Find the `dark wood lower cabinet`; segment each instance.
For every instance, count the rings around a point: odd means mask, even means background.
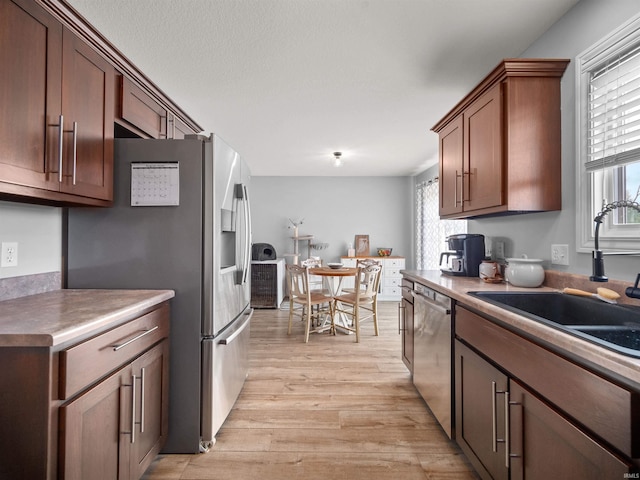
[[[136,406],[132,407],[135,417],[134,436],[127,439],[130,451],[129,460],[129,478],[136,479],[140,478],[163,446],[168,434],[168,396],[169,342],[165,340],[133,363],[132,367],[139,390],[136,400],[140,407]]]
[[[577,478],[591,480],[635,478],[631,476],[625,477],[631,470],[632,466],[628,461],[618,457],[598,443],[516,381],[511,380],[509,389],[510,397],[510,463],[512,480],[527,479]]]
[[[61,477],[67,480],[82,480],[91,478],[97,480],[124,480],[140,478],[160,449],[167,435],[167,390],[168,342],[165,340],[128,365],[64,406],[60,410],[61,445],[60,456]]]
[[[138,316],[119,325],[103,326],[97,332],[85,332],[82,336],[54,346],[2,346],[0,350],[0,398],[0,479],[57,480],[138,480],[163,446],[168,434],[169,350],[169,328],[170,308],[167,301],[141,310]]]
[[[637,451],[637,403],[639,394],[598,375],[596,383],[587,381],[593,374],[589,372],[581,376],[579,366],[514,334],[493,322],[457,306],[456,315],[455,365],[456,440],[482,479],[509,480],[537,480],[573,478],[598,480],[607,479],[638,478],[638,460],[633,452]],[[592,417],[606,415],[610,425],[623,425],[626,435],[620,435],[618,429],[608,430]],[[567,389],[583,405],[579,408],[565,403]],[[610,400],[602,399],[603,392],[613,392]],[[589,415],[584,414],[590,405],[598,409]],[[589,426],[604,434],[599,437]],[[623,447],[617,450],[616,443]]]
[[[60,426],[61,430],[60,457],[61,477],[67,480],[80,480],[88,478],[103,479],[122,479],[129,478],[125,473],[128,469],[128,465],[121,465],[119,454],[122,434],[128,421],[127,408],[123,408],[130,393],[130,366],[113,375],[75,400],[61,408]],[[129,390],[129,395],[127,395],[127,385]]]
[[[506,466],[504,437],[505,427],[504,421],[505,417],[504,402],[496,397],[503,396],[508,387],[508,377],[459,341],[455,341],[455,382],[456,410],[456,440],[471,462],[478,473],[484,478],[492,478],[496,480],[507,480],[510,472]]]

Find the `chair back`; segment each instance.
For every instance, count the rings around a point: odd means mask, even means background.
[[[381,261],[371,258],[360,258],[362,259],[357,259],[356,264],[357,267],[363,266],[380,265],[381,265]]]
[[[376,295],[380,280],[381,266],[379,265],[370,265],[368,266],[358,267],[356,279],[355,291],[359,293],[358,298],[372,298]]]
[[[300,298],[306,298],[309,294],[309,279],[308,270],[306,267],[297,265],[287,265],[286,270],[289,277],[290,295]]]
[[[301,262],[301,266],[309,268],[320,267],[322,266],[322,260],[319,258],[309,258]]]

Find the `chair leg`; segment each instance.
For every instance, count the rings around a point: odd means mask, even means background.
[[[329,306],[330,322],[330,333],[334,335],[335,336],[336,335],[335,320],[335,303],[333,302],[329,302]]]
[[[378,320],[377,311],[377,298],[373,303],[373,309],[372,307],[373,314],[374,332],[375,336],[379,336]]]
[[[307,311],[305,326],[305,343],[308,343],[309,337],[312,318],[312,308],[308,308]]]
[[[360,329],[359,309],[357,305],[353,306],[354,311],[353,320],[355,328],[356,342],[357,343],[359,343]]]
[[[293,301],[290,301],[289,308],[289,315],[288,330],[287,334],[290,335],[292,330],[292,326],[293,312],[294,305]]]

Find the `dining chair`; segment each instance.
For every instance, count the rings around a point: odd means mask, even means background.
[[[379,333],[377,314],[377,294],[379,286],[381,274],[381,265],[369,265],[365,266],[357,267],[354,291],[341,294],[334,297],[332,307],[332,311],[334,315],[338,313],[352,317],[352,325],[345,327],[347,330],[355,332],[356,342],[359,342],[360,336],[360,324],[364,319],[372,318],[374,326],[374,333],[377,337]],[[362,316],[361,311],[369,312]]]
[[[333,334],[335,330],[333,322],[332,305],[333,297],[321,291],[311,290],[309,284],[309,268],[299,265],[287,265],[287,273],[289,284],[289,315],[288,334],[291,334],[293,318],[296,311],[299,312],[300,319],[305,322],[305,343],[308,343],[309,336],[314,319],[319,326],[320,324],[320,319],[330,315],[331,321],[329,328]],[[318,328],[316,332],[325,331]],[[296,304],[301,308],[295,309]],[[314,311],[313,306],[319,307]]]
[[[382,266],[382,262],[372,258],[358,258],[356,261],[356,267],[362,267],[366,266],[377,265]],[[353,287],[346,287],[341,290],[345,293],[353,293],[356,289]],[[360,286],[361,289],[366,288],[366,285],[362,284]],[[378,289],[378,286],[376,286],[376,293]],[[378,276],[378,280],[381,278]]]

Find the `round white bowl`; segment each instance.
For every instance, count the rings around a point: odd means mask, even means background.
[[[542,265],[543,260],[539,259],[521,258],[508,258],[507,261],[508,264],[505,270],[506,281],[513,286],[524,287],[538,287],[542,285],[545,275]]]

